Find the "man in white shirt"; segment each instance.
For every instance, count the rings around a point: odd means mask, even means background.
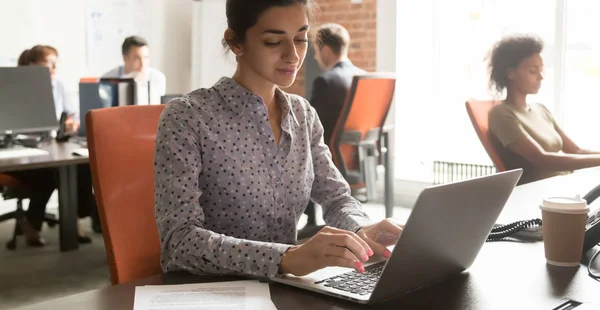
[[[132,36],[125,39],[122,46],[122,52],[124,64],[106,73],[101,77],[106,78],[134,78],[137,82],[145,81],[149,81],[153,93],[162,96],[166,94],[166,78],[164,74],[158,70],[149,66],[150,58],[150,53],[147,41],[139,36]]]

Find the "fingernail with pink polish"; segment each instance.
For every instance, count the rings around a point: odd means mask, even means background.
[[[356,262],[355,265],[356,270],[359,271],[364,269],[363,266],[364,265],[360,262]]]
[[[387,249],[384,253],[384,257],[387,258],[389,258],[391,256],[391,252],[388,250]]]
[[[374,253],[370,248],[367,252],[368,257],[369,256],[373,256],[374,254]]]
[[[367,255],[366,254],[363,258],[363,262],[364,260],[365,262],[369,260],[369,256]]]

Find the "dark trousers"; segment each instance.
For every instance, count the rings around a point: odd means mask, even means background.
[[[58,182],[56,169],[50,168],[43,169],[29,170],[24,171],[10,172],[10,175],[18,179],[27,189],[27,196],[30,200],[26,215],[27,220],[32,227],[39,231],[41,230],[42,225],[45,214],[46,206],[53,192],[57,187]]]
[[[84,218],[90,216],[95,216],[97,213],[97,209],[95,197],[92,190],[92,180],[90,166],[89,164],[82,164],[77,166],[77,176],[78,188],[77,186],[78,196],[77,200],[78,202],[78,218]]]
[[[12,172],[8,173],[18,179],[27,187],[30,201],[26,214],[27,220],[33,228],[40,231],[43,223],[47,204],[53,192],[58,186],[58,173],[56,168],[47,168],[41,169]],[[91,173],[89,164],[82,164],[77,166],[78,208],[78,213],[79,219],[97,214],[95,198],[92,191]]]

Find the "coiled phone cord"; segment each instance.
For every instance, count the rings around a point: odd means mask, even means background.
[[[502,239],[510,236],[518,232],[530,227],[542,225],[542,219],[533,219],[531,220],[527,220],[519,221],[505,225],[500,226],[493,228],[490,234],[487,239],[487,241],[494,241]]]

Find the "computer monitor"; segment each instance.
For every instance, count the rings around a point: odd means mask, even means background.
[[[161,96],[160,101],[161,104],[166,104],[170,102],[171,100],[182,97],[184,95],[178,94],[169,94]]]
[[[136,104],[137,98],[137,86],[135,80],[132,78],[101,78],[100,83],[106,84],[110,84],[115,85],[117,91],[113,93],[113,106],[123,106],[132,105]]]
[[[79,87],[79,105],[80,127],[77,135],[81,137],[86,137],[86,129],[85,116],[87,112],[91,110],[118,106],[118,85],[110,82],[80,82]]]
[[[36,66],[26,66],[22,67],[0,67],[0,136],[8,132],[17,133],[22,133],[41,132],[53,130],[58,128],[58,122],[54,102],[50,73],[48,67]]]

